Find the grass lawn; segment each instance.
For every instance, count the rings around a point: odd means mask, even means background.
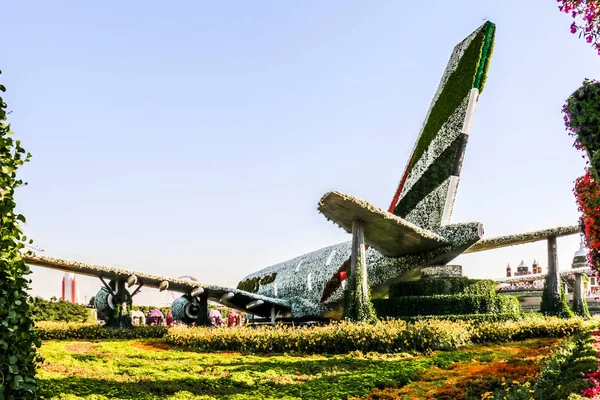
[[[551,353],[551,348],[561,339],[532,339],[523,341],[483,346],[469,346],[453,351],[440,351],[425,355],[413,356],[409,354],[351,354],[333,356],[245,355],[237,353],[199,353],[172,348],[160,340],[45,341],[40,352],[45,359],[38,373],[41,399],[317,399],[321,400],[356,398],[387,399],[443,399],[480,398],[486,392],[518,382],[532,381],[538,373],[540,360]]]

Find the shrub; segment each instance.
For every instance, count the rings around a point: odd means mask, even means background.
[[[543,337],[563,337],[572,335],[584,331],[585,327],[583,319],[579,318],[565,319],[554,317],[538,317],[534,318],[527,318],[517,322],[515,321],[496,322],[479,324],[473,327],[471,339],[474,343],[483,343],[498,342]]]
[[[399,320],[380,322],[376,324],[340,322],[321,327],[289,327],[285,326],[250,328],[231,328],[213,329],[201,327],[175,327],[170,329],[165,337],[167,343],[200,351],[237,351],[257,353],[302,353],[307,354],[330,353],[345,353],[353,351],[389,353],[393,352],[422,351],[454,348],[468,343],[470,335],[469,324],[464,322],[438,321],[421,321],[410,323]]]
[[[116,329],[101,326],[95,323],[78,323],[56,322],[37,322],[36,329],[42,340],[59,339],[57,340],[74,339],[94,340],[97,339],[126,339],[149,338],[162,338],[166,333],[168,328],[164,326],[134,326],[130,328]]]
[[[524,318],[523,314],[508,312],[510,313],[499,313],[477,314],[467,314],[445,315],[422,316],[404,317],[398,318],[405,321],[410,322],[425,320],[437,320],[460,321],[468,321],[474,324],[505,321],[517,321]]]
[[[390,286],[389,297],[392,298],[407,296],[421,296],[444,295],[458,294],[479,295],[483,295],[495,293],[496,283],[491,280],[484,280],[472,279],[464,277],[449,278],[437,279],[435,278],[404,282],[397,283]]]
[[[33,321],[54,321],[77,322],[85,322],[92,321],[92,310],[82,305],[60,300],[56,301],[49,301],[39,297],[34,297],[31,302],[30,309]]]
[[[410,296],[385,299],[376,299],[372,300],[374,306],[379,317],[383,318],[388,317],[395,317],[427,315],[477,314],[502,313],[511,313],[520,314],[520,306],[517,299],[511,296],[497,295],[472,295],[463,294],[459,295]]]

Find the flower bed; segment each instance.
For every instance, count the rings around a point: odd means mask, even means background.
[[[590,344],[594,353],[596,357],[595,364],[592,365],[596,370],[592,372],[589,372],[585,375],[588,379],[588,383],[590,387],[582,391],[583,395],[590,397],[592,400],[596,400],[600,399],[600,369],[597,358],[600,356],[600,331],[596,330],[591,335],[591,339]]]
[[[589,372],[597,369],[598,361],[589,330],[582,333],[566,339],[556,348],[552,352],[542,366],[540,374],[533,383],[528,382],[519,384],[514,384],[502,389],[497,390],[493,393],[487,393],[486,399],[526,400],[533,399],[556,400],[566,399],[570,400],[585,399],[589,397],[583,397],[578,394],[582,392],[586,395],[593,395],[595,388],[588,389],[589,383],[581,378],[587,375],[594,376]]]

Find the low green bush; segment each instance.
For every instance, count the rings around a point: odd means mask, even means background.
[[[537,317],[535,318],[527,318],[520,321],[511,321],[484,323],[473,326],[471,340],[475,343],[487,343],[543,337],[563,337],[572,335],[583,332],[587,326],[582,318],[565,319],[554,317]]]
[[[439,320],[410,323],[399,320],[393,320],[375,324],[361,323],[339,322],[320,327],[290,327],[284,326],[251,328],[224,328],[220,329],[176,327],[170,329],[165,337],[166,343],[200,351],[238,351],[256,353],[296,353],[311,354],[326,353],[333,354],[354,351],[387,353],[413,351],[421,352],[440,349],[449,349],[469,343],[470,334],[470,324],[463,322],[455,322]]]
[[[410,322],[425,320],[438,320],[442,319],[452,321],[468,321],[474,323],[474,324],[490,322],[511,321],[517,321],[523,319],[524,315],[520,313],[507,312],[509,313],[498,313],[476,314],[441,315],[422,316],[404,317],[398,318],[405,321]]]
[[[82,322],[87,322],[95,320],[93,310],[83,305],[73,303],[53,298],[50,300],[46,300],[40,297],[35,297],[31,299],[30,310],[33,322],[46,321]]]
[[[391,285],[389,291],[389,297],[394,298],[408,296],[422,296],[445,295],[459,294],[476,295],[483,295],[495,293],[496,285],[494,281],[490,280],[471,279],[464,277],[456,277],[454,278],[445,278],[441,279],[435,278],[423,279],[405,282],[401,282]]]
[[[101,326],[96,323],[76,323],[54,322],[38,322],[35,327],[39,335],[42,340],[59,339],[57,340],[74,339],[94,340],[97,339],[126,339],[149,338],[162,338],[166,333],[168,328],[164,326],[134,326],[130,328],[116,329]]]
[[[486,294],[480,295],[461,294],[459,295],[410,296],[399,297],[386,299],[373,299],[372,301],[377,313],[380,318],[428,315],[448,315],[508,313],[513,313],[517,315],[521,313],[521,309],[517,299],[511,296]]]
[[[582,332],[596,322],[575,318],[566,320],[554,317],[530,317],[520,320],[492,321],[492,315],[480,315],[490,320],[453,321],[437,318],[421,318],[412,321],[388,320],[375,324],[343,322],[335,322],[325,326],[310,327],[272,326],[266,327],[216,328],[177,326],[168,328],[163,326],[136,326],[126,329],[113,329],[90,324],[40,322],[35,326],[42,339],[81,339],[85,340],[159,338],[170,344],[199,351],[238,351],[252,353],[340,354],[355,351],[385,353],[408,352],[423,352],[442,349],[451,349],[471,343],[489,343],[545,337],[564,337]]]
[[[352,351],[375,352],[384,353],[414,351],[421,352],[440,349],[448,349],[471,343],[483,343],[546,337],[562,337],[572,335],[583,331],[586,325],[581,317],[568,320],[551,317],[535,317],[519,321],[485,322],[450,321],[442,319],[424,319],[412,322],[397,320],[389,320],[371,324],[340,322],[321,327],[264,327],[253,329],[226,328],[222,329],[175,327],[169,330],[164,339],[167,343],[200,351],[239,351],[255,353],[300,353],[307,354],[330,353],[346,353]]]

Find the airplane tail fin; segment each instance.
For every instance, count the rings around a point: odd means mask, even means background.
[[[430,107],[410,158],[408,162],[389,209],[390,212],[425,229],[432,229],[449,223],[457,190],[462,163],[476,103],[485,83],[495,35],[495,24],[488,21],[455,46]]]

